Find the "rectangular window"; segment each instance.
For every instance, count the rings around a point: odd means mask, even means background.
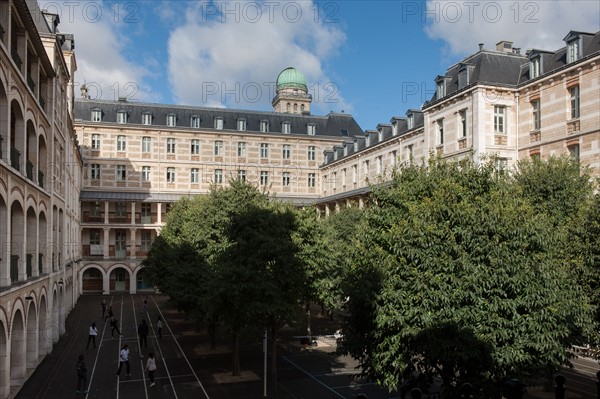
[[[145,136],[147,137],[142,137],[142,152],[146,152],[146,153],[151,151],[151,137],[149,137]]]
[[[577,39],[572,41],[567,44],[567,62],[569,63],[577,61],[579,58],[579,40]]]
[[[244,170],[238,170],[238,180],[242,181],[246,181],[246,171]]]
[[[575,86],[569,89],[570,93],[570,101],[571,115],[571,119],[576,119],[580,117],[580,93],[579,86]]]
[[[316,158],[316,147],[314,146],[308,146],[307,157],[309,161],[314,161]]]
[[[118,217],[125,217],[127,216],[126,207],[126,203],[122,202],[117,202],[115,205],[115,216]]]
[[[191,183],[199,183],[199,169],[197,168],[192,168],[191,170],[190,179]]]
[[[466,110],[463,110],[459,112],[460,123],[461,135],[462,139],[463,138],[467,137],[467,119]]]
[[[91,121],[94,122],[101,122],[102,116],[102,111],[100,110],[92,110],[91,113]]]
[[[101,145],[100,134],[92,134],[91,144],[91,148],[94,150],[99,150]]]
[[[438,82],[437,87],[437,92],[436,90],[437,97],[435,98],[439,99],[443,98],[446,95],[445,90],[445,81],[440,81],[442,82]]]
[[[246,155],[246,143],[244,142],[238,142],[237,153],[238,157],[245,157]]]
[[[537,78],[540,74],[540,58],[538,57],[533,59],[532,59],[530,63],[530,79],[532,79]]]
[[[397,151],[395,150],[390,153],[390,162],[393,169],[396,166],[397,162]]]
[[[127,122],[127,113],[124,111],[118,111],[117,114],[117,123],[122,124],[128,123]]]
[[[383,169],[382,160],[382,156],[378,156],[376,159],[376,172],[377,174],[381,174]]]
[[[283,145],[282,152],[282,158],[285,159],[290,159],[291,157],[291,146],[286,144],[287,145]]]
[[[151,125],[152,123],[152,114],[142,114],[142,124],[145,125]]]
[[[283,172],[282,179],[282,185],[285,187],[290,185],[291,177],[291,176],[290,172]]]
[[[568,147],[568,150],[570,155],[573,160],[578,161],[580,160],[580,148],[579,144],[573,144]]]
[[[441,119],[437,121],[437,130],[438,134],[437,141],[437,145],[443,145],[444,143],[444,127],[443,120]]]
[[[151,231],[149,230],[142,230],[141,233],[141,241],[140,250],[143,251],[149,251],[151,247],[152,241]]]
[[[150,166],[144,166],[142,167],[142,171],[141,178],[142,176],[142,181],[147,182],[151,181],[150,180],[150,176],[151,168]]]
[[[539,130],[541,127],[541,123],[540,104],[540,100],[535,100],[531,102],[532,110],[532,114],[533,130]]]
[[[100,165],[98,164],[91,164],[90,167],[90,172],[91,178],[92,180],[96,180],[100,179]]]
[[[223,143],[222,141],[218,140],[214,142],[214,155],[216,156],[220,156],[222,155]]]
[[[268,143],[261,143],[260,146],[260,157],[263,158],[268,158],[269,154],[269,152]]]
[[[308,176],[308,180],[307,184],[309,188],[314,188],[316,185],[316,178],[315,173],[309,173]]]
[[[126,151],[126,136],[122,135],[119,135],[117,138],[117,151]]]
[[[166,118],[167,126],[171,127],[175,127],[176,125],[176,115],[172,114],[168,114]]]
[[[149,203],[142,203],[141,206],[141,217],[150,217],[151,215],[151,204]]]
[[[358,165],[353,165],[352,168],[352,183],[355,184],[357,183],[358,179]]]
[[[406,147],[407,149],[407,158],[408,160],[412,160],[414,156],[414,146],[415,145],[411,144]]]
[[[196,116],[192,116],[190,119],[190,126],[193,128],[200,128],[200,117]]]
[[[366,178],[369,174],[369,162],[367,159],[366,162],[365,160],[363,164],[364,166],[364,174]]]
[[[504,134],[506,133],[505,124],[505,107],[503,106],[494,106],[494,132],[497,134]]]
[[[91,204],[90,211],[90,216],[100,217],[101,215],[101,205],[99,202],[95,202]]]
[[[200,140],[198,139],[192,139],[191,142],[191,154],[196,155],[200,154]]]
[[[291,123],[289,122],[283,122],[282,125],[282,133],[286,134],[290,134],[291,132]]]
[[[314,124],[308,124],[307,127],[307,134],[312,136],[316,134],[316,125]]]
[[[175,168],[171,167],[169,167],[168,169],[167,167],[166,178],[167,183],[175,183],[175,177],[176,179],[175,172]]]
[[[101,231],[98,229],[92,229],[94,230],[90,230],[90,245],[100,245],[100,235]]]
[[[246,131],[246,120],[244,119],[238,119],[237,122],[237,130],[240,131]]]
[[[121,182],[126,181],[126,166],[124,165],[117,165],[116,168],[116,180]]]
[[[214,120],[214,128],[218,130],[223,130],[223,118],[221,117],[215,117]]]
[[[260,174],[260,185],[265,186],[268,184],[268,180],[269,175],[268,171],[261,171]]]
[[[223,171],[220,169],[216,169],[214,172],[214,183],[218,184],[222,184],[223,182]]]
[[[166,152],[169,154],[174,154],[175,152],[175,138],[167,138],[167,145]]]
[[[270,122],[262,120],[264,121],[260,121],[260,132],[266,133],[264,132],[269,132],[269,123]]]

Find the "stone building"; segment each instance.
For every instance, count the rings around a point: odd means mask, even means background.
[[[41,12],[35,2],[22,0],[1,0],[0,5],[0,266],[0,399],[13,396],[65,330],[65,319],[77,300],[79,290],[77,276],[81,257],[79,196],[83,161],[75,138],[72,120],[72,79],[76,68],[73,36],[57,32],[58,16]]]

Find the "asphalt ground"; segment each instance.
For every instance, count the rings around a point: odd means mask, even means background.
[[[241,342],[240,356],[243,378],[238,379],[231,377],[231,353],[228,346],[228,337],[220,337],[216,350],[210,350],[208,336],[204,330],[169,306],[164,296],[148,295],[114,294],[109,296],[93,295],[82,295],[66,321],[66,332],[28,380],[15,398],[22,399],[63,399],[67,398],[106,399],[134,399],[163,398],[186,399],[219,399],[224,398],[255,399],[264,398],[262,337]],[[390,393],[372,384],[354,378],[356,362],[352,359],[334,354],[335,339],[319,339],[319,347],[305,350],[294,336],[298,331],[284,331],[278,346],[278,399],[353,399],[360,392],[366,393],[369,399],[383,399],[398,398],[398,393]],[[77,379],[75,365],[79,354],[84,354],[87,368],[89,392],[85,394],[76,394]],[[111,336],[109,324],[102,321],[101,300],[106,299],[119,323],[122,335]],[[126,375],[126,366],[116,375],[119,359],[119,350],[127,342],[130,352],[131,377]],[[157,360],[156,385],[152,387],[144,370],[149,352],[153,352]],[[140,348],[137,328],[143,317],[150,326],[147,348]],[[95,348],[86,349],[89,327],[92,322],[96,323],[99,332]],[[313,324],[313,334],[333,334],[334,324],[323,321],[321,326],[316,320]],[[159,316],[163,319],[162,338],[157,337],[156,321]],[[148,302],[147,312],[144,313],[143,301],[146,297]]]

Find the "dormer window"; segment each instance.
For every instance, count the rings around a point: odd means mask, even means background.
[[[282,125],[282,133],[286,134],[290,134],[291,132],[291,122],[283,122]]]
[[[152,114],[148,112],[146,112],[142,114],[142,124],[145,125],[151,125],[152,123]]]
[[[383,139],[383,130],[379,130],[378,133],[378,140],[380,143]]]
[[[530,66],[530,79],[532,79],[536,78],[540,76],[541,70],[541,62],[540,64],[541,58],[542,57],[538,56],[536,57],[531,59]]]
[[[167,126],[171,127],[175,127],[176,125],[176,115],[174,114],[168,114],[166,118],[166,120]]]
[[[438,76],[435,81],[436,81],[436,99],[438,100],[446,96],[446,80],[445,76]]]
[[[260,121],[260,132],[267,133],[265,132],[269,132],[269,121],[265,120],[261,120],[263,121]]]
[[[117,111],[117,123],[122,124],[128,123],[127,122],[127,112],[125,111]]]
[[[313,123],[309,123],[307,126],[307,134],[313,136],[315,135],[316,131],[316,125]]]
[[[408,130],[413,129],[414,125],[414,116],[412,113],[407,115],[407,128]]]
[[[221,117],[215,117],[214,120],[214,128],[218,130],[223,130],[223,118]]]
[[[99,109],[92,109],[91,112],[91,121],[94,122],[101,122],[102,118],[102,111]]]
[[[577,38],[567,43],[567,63],[571,63],[576,61],[580,59],[581,57],[580,51],[581,49],[580,43],[580,39],[578,36]]]
[[[201,120],[199,116],[191,116],[190,121],[190,126],[193,128],[200,128],[200,122]]]
[[[241,118],[237,120],[237,130],[240,131],[246,131],[246,119]]]

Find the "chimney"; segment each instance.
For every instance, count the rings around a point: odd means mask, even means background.
[[[512,47],[513,42],[507,41],[501,41],[496,44],[496,51],[498,52],[511,53],[513,52]]]
[[[484,43],[479,43],[479,49],[481,52],[484,48]]]
[[[513,53],[517,55],[520,55],[521,53],[521,48],[518,48],[514,47],[513,49]]]

